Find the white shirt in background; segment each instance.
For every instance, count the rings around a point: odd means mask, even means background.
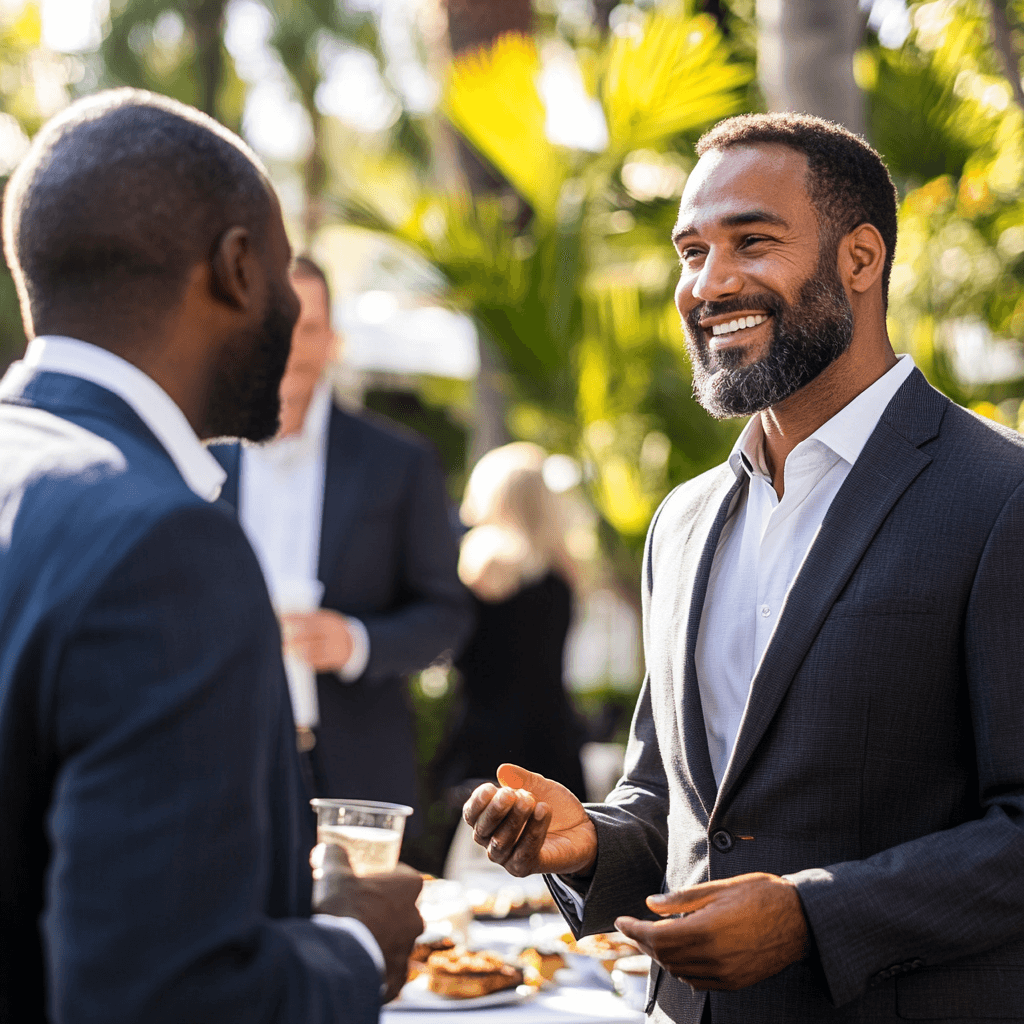
[[[10,384],[37,372],[54,372],[76,377],[97,384],[124,400],[152,432],[171,458],[188,487],[203,500],[213,502],[219,497],[226,474],[196,435],[179,407],[155,381],[136,367],[109,351],[91,344],[62,336],[40,336],[30,341],[23,360],[11,366],[3,379]],[[311,918],[317,925],[344,930],[355,937],[371,957],[383,980],[386,968],[382,951],[370,930],[359,919],[318,914]]]
[[[286,591],[290,580],[317,580],[326,469],[328,432],[332,405],[330,384],[322,380],[316,387],[300,432],[261,445],[242,447],[239,480],[239,518],[256,553],[273,600]],[[353,682],[363,673],[369,660],[370,648],[369,637],[363,622],[345,615],[353,641],[353,650],[347,662],[337,674],[343,682]]]

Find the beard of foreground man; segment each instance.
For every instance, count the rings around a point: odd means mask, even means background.
[[[464,814],[491,858],[516,875],[542,871],[576,935],[619,928],[653,957],[647,1011],[655,1022],[718,1023],[1024,1019],[1024,703],[1021,699],[1024,628],[1019,589],[1024,573],[1024,451],[1020,437],[960,409],[930,387],[907,355],[896,360],[884,327],[888,282],[896,240],[896,193],[878,154],[847,130],[807,115],[742,116],[717,125],[698,143],[699,163],[687,182],[673,239],[682,266],[676,299],[691,356],[695,396],[714,417],[753,414],[727,463],[673,490],[656,513],[646,541],[642,593],[647,673],[635,714],[623,777],[604,803],[584,807],[561,786],[511,764],[469,798]]]
[[[79,102],[42,130],[8,186],[4,209],[5,251],[19,290],[30,347],[0,383],[0,844],[0,1021],[153,1024],[211,1021],[371,1024],[405,978],[408,953],[423,924],[413,904],[422,882],[410,868],[358,880],[330,853],[316,915],[311,916],[312,818],[302,790],[277,626],[258,565],[230,509],[217,500],[225,474],[200,442],[225,434],[260,442],[277,431],[279,387],[298,306],[287,276],[291,255],[277,199],[255,159],[239,139],[193,109],[150,94],[120,90]]]

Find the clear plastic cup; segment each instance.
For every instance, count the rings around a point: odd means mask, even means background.
[[[389,803],[358,800],[316,798],[310,801],[318,817],[317,839],[320,844],[340,846],[346,853],[353,872],[357,875],[366,875],[394,870],[397,867],[406,818],[414,812],[410,806]]]

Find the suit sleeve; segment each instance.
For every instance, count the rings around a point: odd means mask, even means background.
[[[860,995],[871,982],[929,965],[939,965],[1020,940],[1024,908],[1024,706],[1020,695],[1024,659],[1024,625],[1020,589],[1024,573],[1024,485],[1009,498],[992,530],[979,563],[964,621],[963,645],[967,700],[962,713],[971,715],[981,816],[956,827],[905,843],[864,859],[793,873],[835,1005],[842,1005]]]
[[[470,597],[457,576],[457,545],[449,519],[442,471],[434,453],[420,449],[410,471],[409,484],[401,514],[401,566],[398,584],[399,597],[394,606],[385,612],[358,615],[366,628],[370,642],[369,661],[361,679],[370,683],[420,670],[446,652],[453,658],[458,654],[473,624]]]
[[[219,1021],[370,1024],[378,1019],[380,978],[370,956],[354,936],[309,922],[308,889],[299,879],[304,853],[299,847],[292,776],[297,769],[278,645],[278,635],[257,564],[236,523],[219,509],[204,507],[176,511],[150,529],[104,577],[63,630],[57,661],[51,728],[59,762],[48,819],[51,850],[42,931],[49,973],[50,1013],[55,1020],[112,1024]]]

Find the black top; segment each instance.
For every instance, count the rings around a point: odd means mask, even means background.
[[[443,782],[451,787],[467,779],[494,779],[497,766],[507,760],[561,782],[582,799],[585,795],[579,754],[582,732],[565,690],[563,680],[563,651],[571,619],[572,599],[570,588],[560,576],[552,573],[499,602],[485,602],[475,598],[477,627],[457,665],[463,679],[463,702],[439,765]]]

